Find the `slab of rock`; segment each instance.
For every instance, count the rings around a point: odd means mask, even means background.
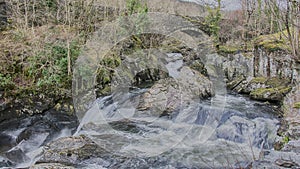
[[[105,149],[100,147],[99,145],[94,142],[89,138],[85,136],[78,136],[76,137],[69,137],[61,138],[57,140],[52,142],[45,147],[41,157],[37,162],[37,164],[40,163],[60,163],[62,164],[74,166],[89,158],[98,157],[104,155],[108,153]]]
[[[291,87],[282,87],[278,88],[259,88],[255,90],[254,90],[250,93],[250,97],[253,99],[257,100],[266,101],[278,102],[282,101],[284,97],[291,89]]]

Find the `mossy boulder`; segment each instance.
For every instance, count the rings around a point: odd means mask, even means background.
[[[233,80],[227,83],[227,87],[230,89],[243,94],[249,94],[252,99],[256,100],[274,102],[278,102],[282,101],[284,97],[287,93],[291,91],[292,88],[288,79],[278,78],[274,77],[270,78],[264,77],[259,77],[249,78],[247,79],[242,76],[238,76],[240,77],[237,77]]]
[[[268,101],[277,102],[282,101],[283,97],[293,88],[289,87],[279,87],[277,88],[259,88],[252,91],[251,90],[250,96],[252,99],[264,101]]]
[[[288,79],[272,77],[273,78],[261,77],[255,77],[248,82],[247,86],[242,89],[242,93],[250,94],[253,91],[259,89],[265,89],[272,90],[269,88],[279,88],[281,89],[286,87],[289,86],[290,82]]]

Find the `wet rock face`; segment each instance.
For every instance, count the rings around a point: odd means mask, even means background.
[[[0,133],[0,143],[1,147],[0,148],[0,152],[4,152],[8,150],[14,145],[15,145],[16,142],[13,137],[8,135],[9,134],[4,133]]]
[[[0,123],[0,154],[4,154],[8,160],[9,160],[10,164],[0,162],[0,166],[6,164],[10,166],[21,163],[30,161],[32,157],[29,157],[27,154],[41,146],[44,145],[53,139],[63,136],[70,135],[74,132],[78,125],[77,117],[71,116],[57,112],[53,111],[49,111],[43,115],[36,115],[31,117],[25,118],[17,118],[8,120],[4,122]]]
[[[266,52],[264,49],[258,48],[252,53],[247,53],[229,54],[225,57],[214,57],[216,62],[222,65],[224,71],[229,82],[231,82],[242,76],[246,78],[253,77],[263,77],[270,78],[285,79],[291,82],[295,82],[295,80],[299,74],[297,70],[297,64],[292,58],[292,56],[280,51],[274,52]],[[248,91],[244,93],[250,93]]]
[[[0,157],[0,168],[4,167],[8,167],[12,165],[12,161],[11,163],[8,159]]]
[[[14,148],[5,153],[6,157],[14,162],[14,163],[19,164],[27,161],[31,159],[25,154],[25,152],[23,150],[17,147]]]

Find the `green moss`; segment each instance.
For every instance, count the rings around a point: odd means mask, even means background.
[[[3,89],[10,88],[14,86],[14,84],[10,75],[3,75],[1,72],[0,74],[0,89],[3,88]]]
[[[291,91],[291,89],[293,88],[289,87],[282,86],[277,88],[279,92],[279,93],[286,94],[290,91]]]
[[[254,90],[250,93],[250,97],[257,100],[268,101],[281,101],[286,94],[291,90],[291,87],[279,86],[281,87],[275,88],[259,88],[255,90]]]
[[[290,141],[290,138],[287,136],[285,136],[282,140],[283,143],[286,144]]]
[[[273,93],[277,90],[273,88],[257,88],[259,89],[254,90],[249,94],[252,96],[260,96],[265,95],[263,94],[270,92],[268,93]]]
[[[290,48],[288,44],[288,40],[286,38],[286,31],[282,31],[284,32],[279,32],[274,34],[266,35],[259,36],[259,37],[255,39],[255,46],[263,47],[269,51],[277,51],[279,50],[290,51]]]
[[[264,77],[257,77],[253,78],[250,82],[251,83],[261,83],[261,84],[265,83],[268,79]]]
[[[237,53],[240,49],[241,51],[240,47],[229,45],[220,45],[218,51],[218,53],[231,54]]]
[[[254,78],[249,82],[252,84],[257,83],[261,84],[265,84],[265,85],[270,87],[271,88],[283,88],[289,84],[289,80],[287,79],[283,79],[274,77],[272,78],[260,77],[256,77]]]
[[[294,104],[294,108],[299,109],[300,109],[300,102],[298,102]]]
[[[276,87],[285,86],[285,83],[289,81],[286,79],[272,78],[271,78],[267,80],[266,85],[268,85],[272,87]]]

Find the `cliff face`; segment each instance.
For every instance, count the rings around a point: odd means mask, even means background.
[[[292,56],[281,51],[271,52],[267,52],[263,49],[261,48],[257,48],[254,53],[253,60],[254,66],[253,68],[254,76],[274,77],[281,78],[285,78],[290,80],[294,82],[298,77],[299,73],[297,69],[297,65]]]
[[[292,56],[281,51],[271,52],[267,52],[261,48],[256,48],[253,52],[244,54],[240,53],[238,54],[229,54],[225,57],[227,58],[225,64],[225,70],[228,75],[228,80],[231,81],[236,77],[242,75],[248,78],[255,77],[278,78],[288,79],[290,81],[294,83],[299,81],[299,67],[298,69],[299,64],[296,63],[292,57]]]

